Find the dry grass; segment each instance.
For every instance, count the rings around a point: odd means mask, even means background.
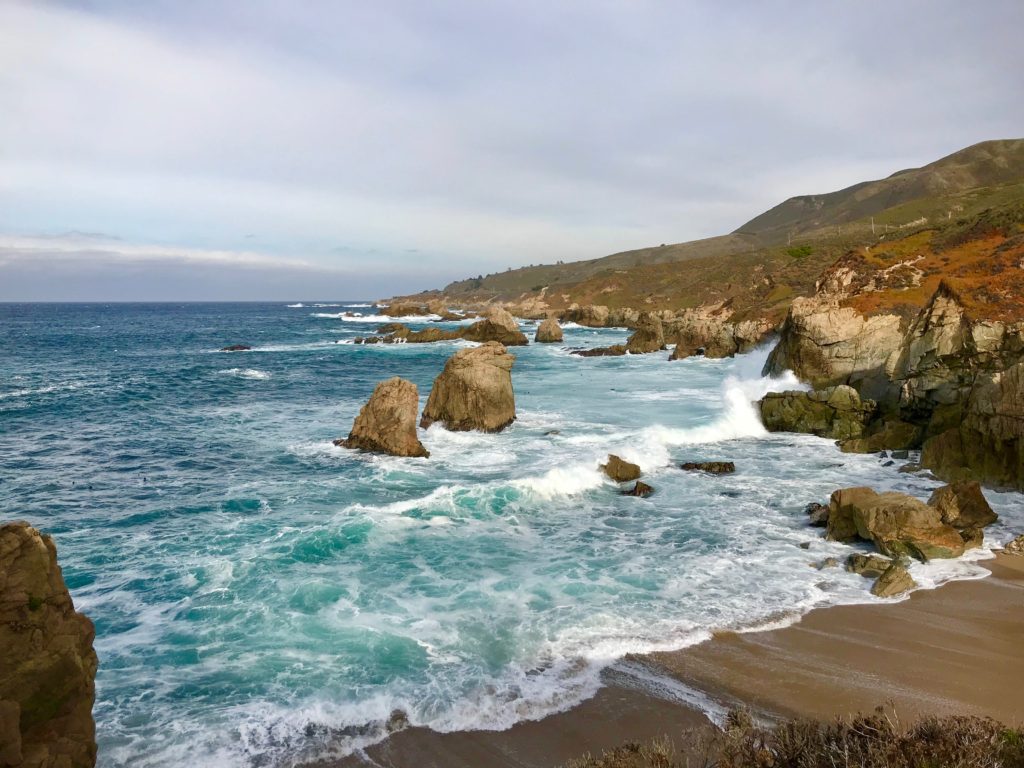
[[[879,708],[874,714],[836,721],[794,720],[771,727],[759,727],[742,711],[733,712],[724,730],[713,733],[703,731],[686,733],[680,743],[686,749],[684,754],[678,753],[667,738],[648,745],[628,744],[597,757],[587,756],[569,763],[565,768],[1024,768],[1024,732],[1006,727],[990,719],[967,717],[924,718],[910,727],[904,727],[894,715]]]

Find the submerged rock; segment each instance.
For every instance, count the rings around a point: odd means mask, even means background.
[[[501,343],[486,342],[478,347],[460,350],[448,360],[442,372],[435,380],[420,422],[421,427],[426,428],[439,421],[448,429],[454,431],[480,430],[486,432],[499,432],[513,422],[516,417],[511,372],[515,359]]]
[[[488,310],[485,318],[477,321],[461,332],[461,337],[471,341],[482,342],[497,342],[507,346],[527,345],[528,341],[526,336],[520,330],[517,322],[507,311],[500,307],[493,307]]]
[[[814,502],[807,505],[804,510],[808,517],[808,523],[814,527],[823,527],[827,526],[829,513],[829,506]]]
[[[893,562],[890,558],[874,554],[855,553],[848,556],[845,565],[845,569],[850,572],[856,573],[865,577],[876,578],[882,575],[890,566]]]
[[[618,456],[613,454],[609,454],[606,463],[598,466],[610,479],[616,482],[626,482],[635,480],[642,475],[639,465],[623,460]]]
[[[336,445],[371,452],[408,457],[429,457],[429,453],[418,439],[416,432],[416,421],[419,399],[416,384],[398,377],[394,377],[378,384],[370,398],[360,411],[347,438],[334,441]]]
[[[219,351],[226,352],[230,352],[249,351],[253,348],[251,346],[242,344],[236,344],[222,347]]]
[[[879,577],[871,589],[872,594],[879,597],[894,597],[902,594],[918,586],[907,570],[901,565],[893,562]]]
[[[654,493],[654,488],[651,486],[641,481],[637,481],[631,489],[622,491],[622,495],[627,496],[646,498]]]
[[[875,403],[869,400],[863,401],[855,389],[844,384],[815,391],[787,391],[766,394],[760,404],[761,418],[766,429],[773,432],[783,431],[805,433],[835,439],[844,439],[858,437],[863,433],[875,410]]]
[[[547,318],[540,323],[535,335],[535,341],[541,343],[554,343],[563,341],[563,331],[557,320],[553,318]]]
[[[581,350],[574,350],[571,354],[585,357],[614,356],[622,356],[626,354],[627,350],[626,346],[621,344],[607,347],[603,347]]]
[[[680,468],[687,471],[699,471],[715,475],[730,474],[735,472],[735,466],[734,462],[728,461],[712,461],[708,462],[687,462],[680,465]]]
[[[658,316],[648,312],[642,312],[638,320],[637,328],[627,341],[626,350],[632,354],[644,354],[659,351],[665,349],[665,341],[662,322]]]
[[[56,549],[51,539],[21,521],[0,525],[0,765],[65,767],[94,766],[96,758],[95,727],[92,712],[95,695],[94,682],[98,661],[93,649],[94,629],[91,620],[76,611],[57,562]]]
[[[827,534],[828,539],[847,542],[859,539],[873,542],[880,552],[893,557],[908,556],[924,561],[935,558],[954,558],[964,554],[964,541],[956,529],[944,523],[938,510],[913,497],[894,492],[878,493],[866,486],[836,490],[831,496]]]

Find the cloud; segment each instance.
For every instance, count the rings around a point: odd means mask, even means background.
[[[992,0],[981,13],[951,1],[900,0],[879,13],[858,5],[777,2],[738,4],[603,0],[375,3],[267,0],[205,4],[99,0],[81,5],[8,1],[0,9],[0,232],[15,234],[102,230],[135,242],[175,244],[186,250],[258,253],[377,276],[380,286],[429,262],[439,280],[539,261],[584,258],[660,242],[672,242],[725,232],[788,196],[832,189],[931,160],[975,141],[1020,134],[1024,105],[1019,99],[1024,51],[1015,41],[1024,16],[1019,0]]]

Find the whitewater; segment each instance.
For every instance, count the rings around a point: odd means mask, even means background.
[[[335,446],[378,381],[398,374],[418,384],[422,406],[447,357],[468,342],[362,346],[350,341],[373,333],[382,316],[353,317],[367,302],[303,302],[288,304],[104,305],[1,305],[0,406],[0,503],[7,517],[22,518],[53,535],[76,606],[96,621],[99,662],[96,711],[101,766],[141,766],[290,764],[362,749],[405,723],[440,730],[501,729],[572,707],[595,693],[609,675],[626,676],[655,693],[692,702],[717,718],[720,706],[622,656],[693,645],[719,629],[751,630],[793,622],[813,607],[874,601],[868,579],[816,563],[854,551],[807,527],[803,508],[844,486],[865,485],[926,497],[939,483],[878,455],[844,455],[827,439],[765,432],[751,403],[768,391],[801,387],[793,377],[761,378],[766,349],[730,360],[668,361],[668,354],[581,359],[570,350],[624,342],[628,331],[567,326],[564,343],[517,348],[513,378],[519,419],[502,434],[451,433],[436,425],[420,434],[430,459],[405,459],[355,453]],[[646,499],[624,497],[597,469],[610,452],[639,464],[656,494]],[[911,566],[916,581],[928,589],[951,579],[983,577],[984,549],[962,560]],[[1021,495],[985,492],[1003,521],[987,531],[990,546],[1024,523]],[[718,477],[681,471],[681,461],[734,460],[736,474]],[[230,343],[250,344],[252,352],[218,352]],[[435,324],[420,316],[409,321],[417,329]]]

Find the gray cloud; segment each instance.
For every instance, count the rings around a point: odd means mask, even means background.
[[[98,230],[115,233],[127,243],[165,243],[181,252],[239,253],[362,276],[381,295],[428,262],[433,283],[525,263],[593,257],[626,248],[720,234],[792,194],[825,191],[928,161],[978,140],[1021,135],[1024,52],[1016,41],[1024,16],[1018,0],[994,0],[977,9],[952,2],[903,1],[880,6],[795,3],[664,3],[647,0],[362,3],[308,2],[135,3],[125,2],[0,4],[0,231],[13,235]]]

